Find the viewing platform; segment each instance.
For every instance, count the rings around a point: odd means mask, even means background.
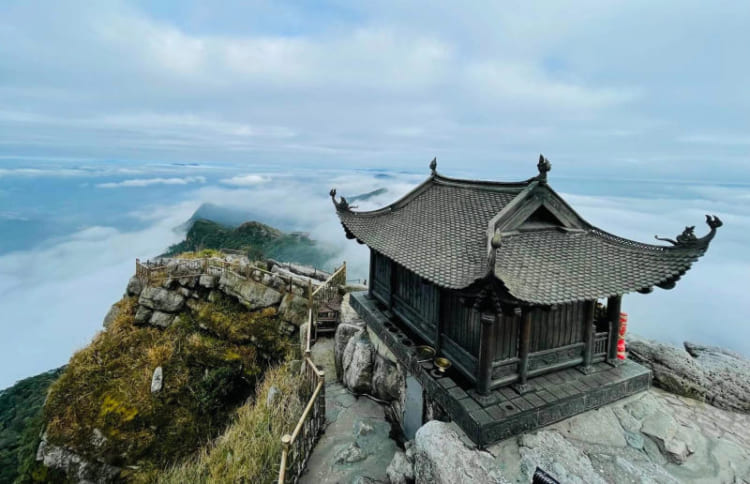
[[[410,375],[417,379],[423,388],[426,398],[438,403],[478,446],[483,447],[511,436],[532,430],[607,404],[649,388],[651,379],[650,371],[637,363],[627,360],[616,366],[603,362],[593,364],[590,372],[585,373],[575,367],[528,379],[523,395],[510,386],[494,390],[485,395],[480,394],[454,367],[441,376],[431,361],[419,362],[415,350],[416,346],[425,344],[419,337],[405,328],[390,311],[379,308],[377,301],[364,292],[351,293],[350,303],[373,333],[382,340]]]

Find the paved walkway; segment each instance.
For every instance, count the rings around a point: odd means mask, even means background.
[[[300,479],[301,484],[341,484],[377,482],[387,482],[386,469],[392,458],[397,447],[395,442],[389,438],[390,425],[386,420],[382,406],[366,397],[356,397],[351,394],[337,381],[333,355],[333,338],[320,339],[312,348],[313,360],[326,372],[326,409],[327,427],[325,433],[318,442],[309,460],[307,470]]]

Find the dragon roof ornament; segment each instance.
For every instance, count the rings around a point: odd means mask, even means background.
[[[718,228],[722,226],[723,222],[716,216],[706,215],[706,223],[710,228],[710,232],[702,238],[697,238],[694,232],[695,226],[686,226],[682,233],[676,236],[675,240],[667,238],[663,238],[655,235],[655,239],[671,243],[675,248],[705,248],[714,237]]]

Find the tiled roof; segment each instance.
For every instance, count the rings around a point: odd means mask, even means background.
[[[437,177],[429,180],[401,200],[383,209],[372,212],[353,212],[339,209],[338,214],[342,223],[349,233],[372,248],[426,279],[443,287],[463,288],[487,274],[486,233],[488,221],[507,205],[525,185],[521,184],[487,184],[471,185],[452,183],[447,179]]]
[[[331,194],[348,237],[356,239],[427,280],[445,288],[462,289],[490,274],[488,251],[488,225],[502,219],[513,220],[514,214],[523,214],[524,203],[542,198],[569,215],[565,227],[535,222],[496,232],[499,244],[494,253],[494,274],[517,299],[536,304],[553,304],[618,295],[639,290],[650,290],[653,285],[669,288],[705,251],[722,221],[706,216],[711,232],[699,240],[688,229],[674,241],[667,239],[673,246],[650,245],[614,236],[585,222],[550,189],[538,186],[539,177],[518,183],[503,183],[459,180],[443,177],[433,171],[433,175],[399,201],[379,210],[367,212],[352,212],[345,200],[336,203],[334,189]]]
[[[619,295],[646,288],[678,278],[705,252],[705,248],[661,247],[636,243],[607,234],[595,229],[576,232],[568,232],[554,229],[523,232],[503,237],[501,245],[496,251],[495,274],[505,285],[511,294],[520,300],[540,304],[551,304]]]

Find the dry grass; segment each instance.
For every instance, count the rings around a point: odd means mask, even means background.
[[[291,430],[301,414],[305,404],[299,397],[301,376],[290,373],[286,367],[278,367],[267,371],[263,380],[256,390],[255,403],[243,405],[238,411],[235,420],[222,435],[201,450],[198,455],[177,466],[171,468],[157,477],[159,483],[168,484],[232,482],[262,484],[275,482],[278,476],[281,453],[280,437]],[[266,396],[271,385],[280,390],[281,395],[268,407]]]
[[[184,313],[167,330],[134,326],[133,319],[136,303],[134,299],[127,298],[120,302],[122,311],[106,332],[98,334],[90,345],[73,356],[65,372],[52,387],[45,408],[48,440],[75,449],[77,453],[118,466],[138,466],[138,471],[125,471],[123,477],[133,480],[169,465],[190,454],[225,428],[235,409],[250,396],[267,363],[258,358],[259,352],[254,345],[244,343],[253,340],[274,342],[270,350],[262,352],[279,362],[287,353],[288,342],[271,329],[277,327],[272,314],[234,313],[235,307],[227,305],[202,307],[203,317],[195,313]],[[164,389],[156,395],[150,392],[151,377],[156,366],[162,366],[164,373]],[[101,431],[107,440],[98,447],[94,444],[93,429]],[[199,321],[213,320],[217,326],[208,332],[199,327]],[[243,329],[233,329],[234,324]]]

